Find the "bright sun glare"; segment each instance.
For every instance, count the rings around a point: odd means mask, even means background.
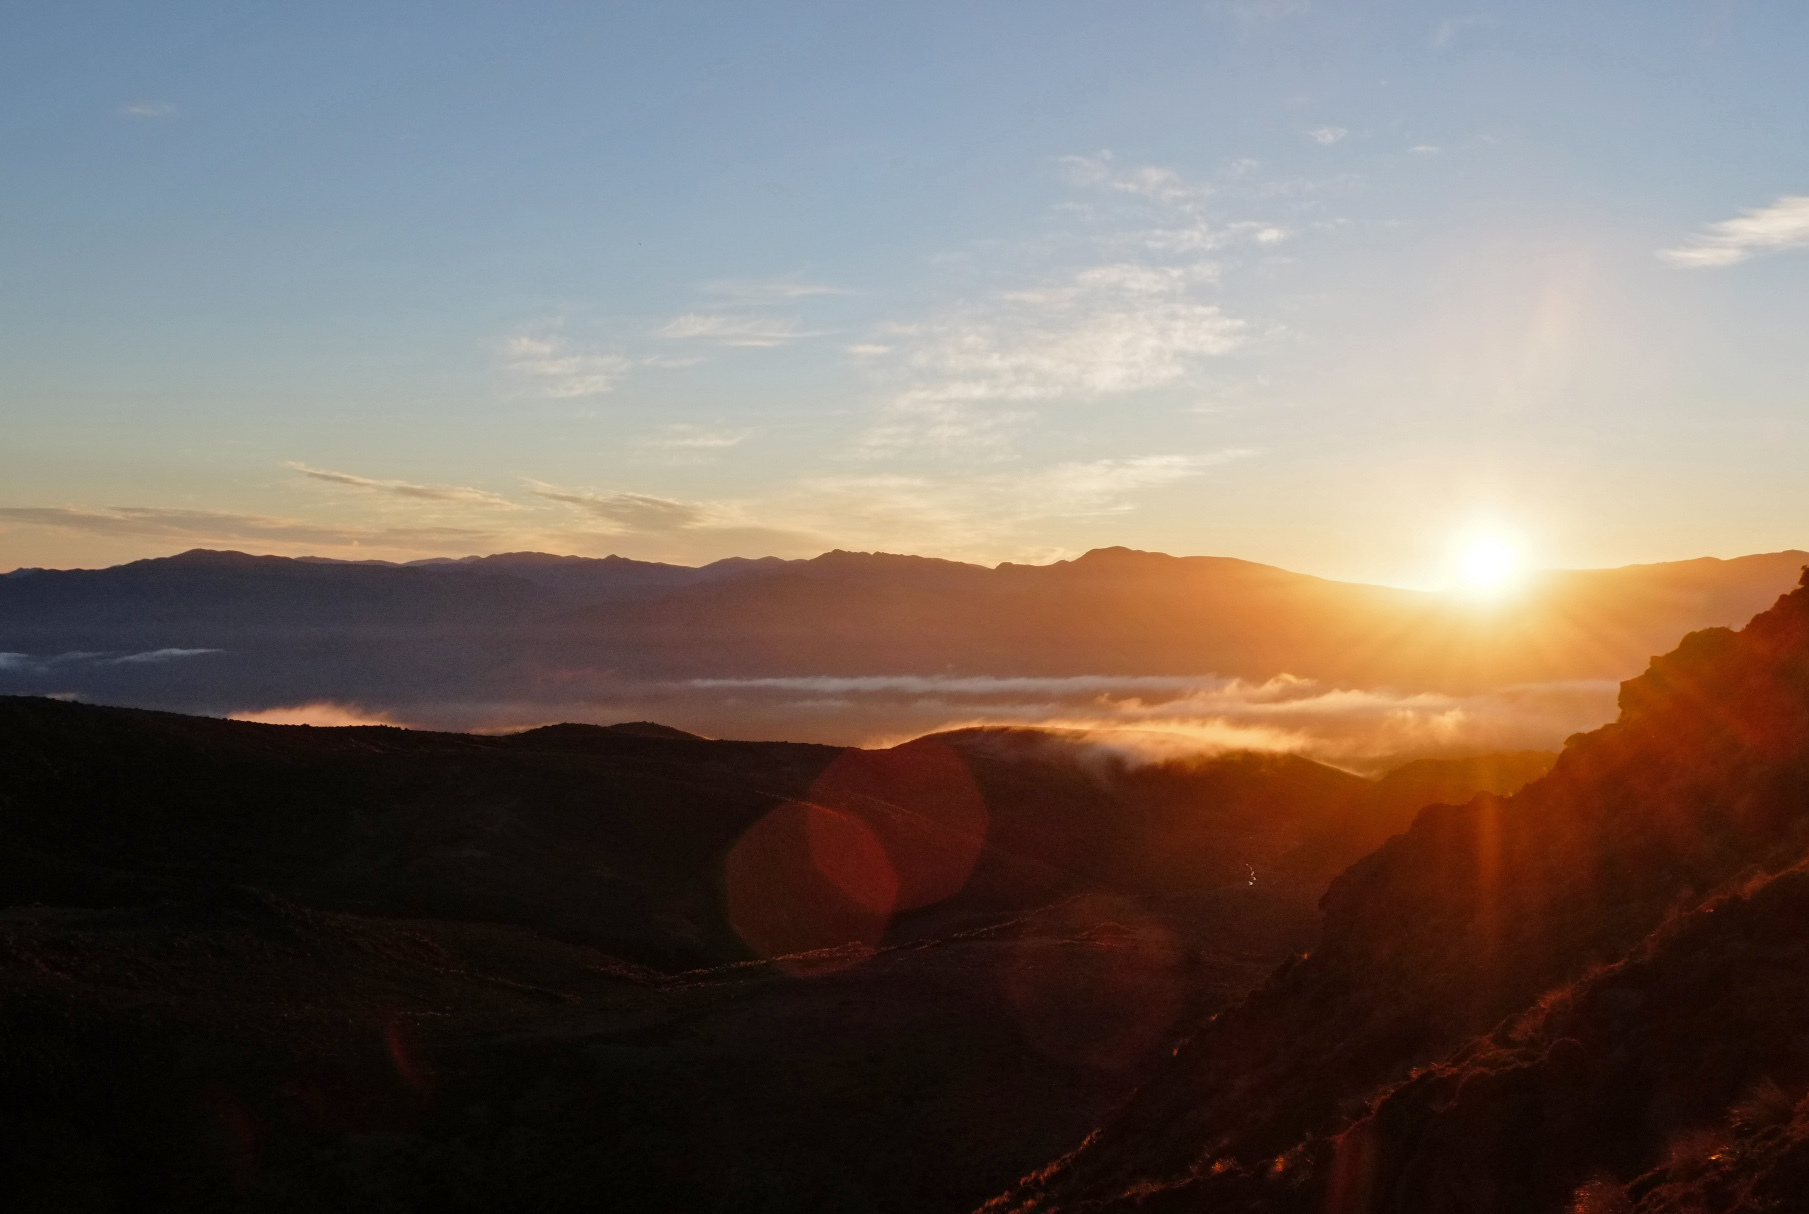
[[[1463,586],[1473,592],[1498,593],[1512,586],[1521,572],[1520,555],[1513,545],[1498,536],[1479,536],[1468,541],[1460,551],[1459,565]]]

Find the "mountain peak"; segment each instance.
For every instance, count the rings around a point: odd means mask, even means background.
[[[1089,563],[1165,561],[1180,559],[1166,553],[1135,549],[1120,545],[1090,549],[1071,563]]]

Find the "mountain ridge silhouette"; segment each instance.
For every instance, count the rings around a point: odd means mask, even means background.
[[[200,550],[101,570],[16,571],[0,583],[0,691],[65,695],[150,708],[228,715],[331,701],[430,725],[489,728],[562,719],[584,702],[620,705],[626,714],[672,716],[659,705],[676,704],[693,732],[817,737],[837,723],[772,697],[731,709],[727,693],[693,685],[699,680],[895,676],[959,677],[1305,679],[1317,686],[1462,696],[1533,684],[1605,683],[1629,677],[1686,631],[1743,621],[1789,585],[1807,555],[1795,552],[1537,575],[1520,594],[1487,605],[1456,596],[1331,581],[1238,560],[1103,549],[1056,564],[981,566],[903,555],[833,552],[805,561],[726,561],[696,569],[643,562],[520,554],[408,565],[337,563]],[[895,708],[873,700],[865,735],[927,732],[902,697]]]

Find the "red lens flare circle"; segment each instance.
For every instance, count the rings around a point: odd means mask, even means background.
[[[750,949],[761,957],[783,961],[797,972],[838,968],[872,954],[882,939],[896,901],[898,882],[880,842],[855,816],[814,804],[787,801],[768,813],[745,832],[726,858],[724,875],[728,920]],[[836,949],[835,956],[808,956]]]

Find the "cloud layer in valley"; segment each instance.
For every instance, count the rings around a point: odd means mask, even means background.
[[[387,713],[369,711],[355,707],[330,701],[321,700],[292,705],[237,712],[229,715],[231,720],[278,725],[303,725],[315,727],[336,727],[397,724]]]
[[[1475,753],[1479,751],[1557,748],[1569,734],[1598,726],[1615,716],[1618,682],[1578,681],[1511,686],[1468,696],[1335,687],[1286,676],[1259,683],[1217,678],[1080,676],[1056,678],[924,677],[871,676],[843,678],[696,680],[690,686],[723,694],[788,701],[799,710],[878,717],[891,713],[909,721],[891,739],[957,724],[1030,724],[1071,729],[1152,731],[1183,739],[1199,750],[1252,749],[1299,753],[1330,762],[1361,766],[1385,757]]]
[[[1464,696],[1325,686],[1288,676],[1263,682],[1197,677],[988,677],[880,676],[627,681],[599,675],[566,674],[550,697],[384,702],[281,708],[277,712],[342,712],[346,717],[461,730],[506,731],[562,721],[615,722],[648,718],[713,737],[768,738],[884,747],[938,730],[989,725],[1020,725],[1085,732],[1101,743],[1153,758],[1244,750],[1294,753],[1363,772],[1416,758],[1561,747],[1566,737],[1614,719],[1619,684],[1609,681],[1572,681],[1511,686]]]

